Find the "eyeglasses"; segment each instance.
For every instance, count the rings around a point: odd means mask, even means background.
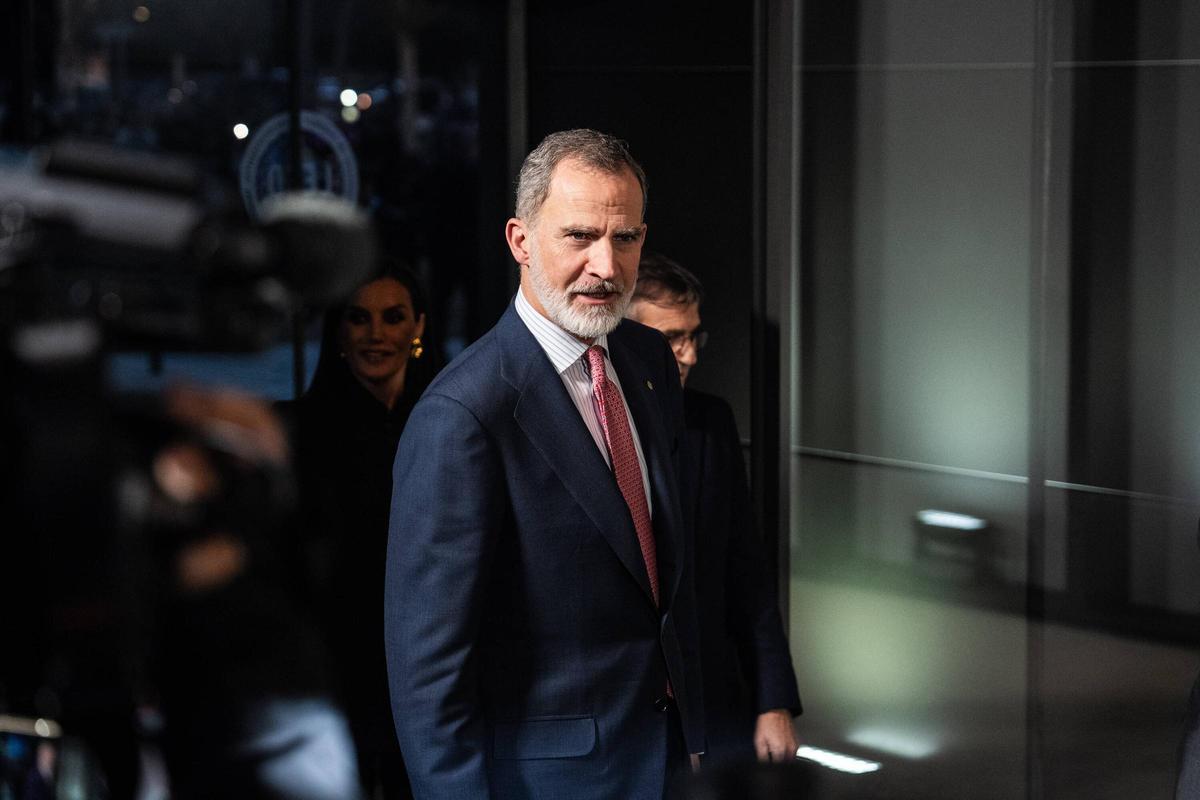
[[[672,349],[677,351],[682,350],[689,344],[693,345],[696,350],[698,351],[704,348],[708,340],[708,331],[698,330],[690,333],[686,332],[680,332],[666,337]]]

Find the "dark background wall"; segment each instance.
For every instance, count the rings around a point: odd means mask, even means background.
[[[722,3],[558,2],[534,0],[528,4],[527,31],[529,133],[530,147],[551,131],[588,126],[624,137],[646,170],[649,182],[647,248],[667,254],[697,274],[705,286],[708,298],[701,312],[711,339],[690,379],[694,387],[723,395],[733,404],[743,436],[748,435],[752,217],[752,117],[753,3]]]

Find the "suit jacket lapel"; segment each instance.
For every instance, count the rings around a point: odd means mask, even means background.
[[[514,412],[514,419],[551,467],[614,551],[621,562],[642,588],[647,598],[652,601],[650,585],[630,514],[612,473],[552,365],[533,336],[511,306],[497,327],[502,343],[501,375],[520,393]]]

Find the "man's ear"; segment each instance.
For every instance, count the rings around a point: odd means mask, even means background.
[[[506,224],[505,236],[511,253],[518,265],[525,266],[531,262],[529,230],[526,222],[519,218],[509,218]]]

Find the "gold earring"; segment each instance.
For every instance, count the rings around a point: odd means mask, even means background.
[[[414,337],[410,346],[411,357],[415,359],[421,358],[424,350],[420,337]]]

